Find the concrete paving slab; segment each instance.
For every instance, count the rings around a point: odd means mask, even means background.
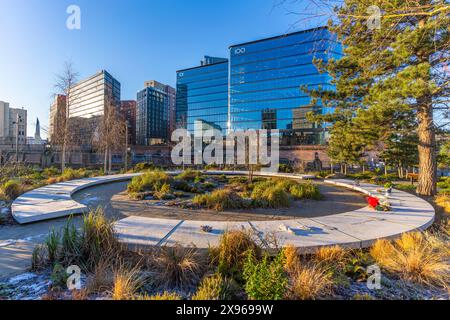
[[[180,220],[156,219],[134,216],[118,221],[115,225],[115,230],[120,242],[126,243],[132,246],[145,247],[156,246],[178,226],[183,222]]]
[[[357,238],[341,232],[333,227],[326,226],[313,220],[308,218],[308,219],[277,221],[265,221],[251,222],[251,224],[259,233],[261,238],[268,239],[267,244],[270,249],[279,246],[292,245],[298,248],[301,253],[311,253],[324,246],[341,245],[350,248],[361,248],[361,240]],[[277,243],[270,242],[275,236]],[[287,227],[290,231],[285,231],[283,227]]]
[[[169,246],[182,245],[186,247],[195,247],[201,249],[206,249],[219,243],[220,236],[225,232],[233,230],[251,230],[250,225],[246,222],[224,222],[218,221],[214,222],[190,221],[184,221],[161,245]],[[201,226],[210,226],[213,230],[207,233],[201,230]]]

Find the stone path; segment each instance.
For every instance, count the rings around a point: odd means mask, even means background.
[[[403,233],[415,230],[425,230],[434,222],[435,212],[431,204],[409,193],[395,190],[389,198],[393,212],[377,212],[367,207],[349,212],[321,217],[271,221],[228,222],[224,221],[187,221],[172,219],[159,219],[135,216],[123,219],[116,223],[116,231],[120,240],[132,247],[171,246],[180,244],[184,246],[195,246],[199,248],[207,248],[218,243],[219,237],[227,230],[238,229],[253,230],[268,248],[273,247],[273,242],[267,241],[274,237],[278,238],[278,245],[292,244],[304,252],[311,252],[322,246],[340,245],[345,247],[356,248],[368,247],[378,239],[385,238],[390,239],[398,237]],[[51,228],[65,224],[66,219],[47,220],[85,212],[88,207],[73,200],[72,195],[76,192],[96,185],[129,180],[137,174],[132,174],[83,179],[44,187],[30,192],[18,198],[12,206],[13,217],[20,223],[44,222],[13,227],[12,234],[19,235],[21,240],[8,240],[8,229],[2,230],[4,234],[0,236],[0,278],[6,275],[12,275],[25,270],[29,264],[32,248],[43,239]],[[356,187],[351,180],[330,180],[324,182],[334,185],[348,188],[356,191],[381,197],[377,190],[379,186],[362,183]],[[311,178],[297,175],[279,174],[283,177],[298,179]],[[210,174],[247,174],[244,172],[209,172]],[[212,227],[212,232],[206,233],[200,229],[206,225]],[[74,220],[79,222],[79,217]]]

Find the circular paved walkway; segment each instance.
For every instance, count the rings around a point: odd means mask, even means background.
[[[120,240],[133,247],[168,246],[179,244],[201,248],[207,248],[216,244],[221,236],[226,230],[241,229],[253,231],[269,249],[273,245],[265,239],[276,236],[279,245],[292,244],[304,252],[311,252],[320,247],[336,245],[353,248],[365,248],[382,238],[390,239],[398,237],[403,233],[416,230],[425,230],[434,222],[435,212],[431,204],[409,193],[395,190],[389,198],[392,208],[391,213],[377,212],[367,207],[349,212],[313,218],[301,218],[285,220],[231,222],[227,221],[188,221],[172,219],[161,219],[135,216],[123,219],[116,223],[116,231]],[[137,174],[129,174],[85,179],[56,184],[37,189],[23,195],[13,203],[12,210],[14,218],[21,224],[46,220],[86,212],[89,208],[71,199],[74,193],[89,187],[107,183],[129,180]],[[354,186],[351,180],[327,180],[326,183],[347,188],[369,195],[383,196],[376,191],[381,187],[369,184]],[[310,178],[311,177],[288,174],[278,174],[275,176],[296,179]],[[209,234],[200,230],[203,225],[211,226],[213,230]],[[211,174],[247,174],[244,172],[207,172]]]

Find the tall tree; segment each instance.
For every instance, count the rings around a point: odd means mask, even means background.
[[[363,108],[381,123],[387,123],[387,127],[378,127],[378,130],[390,136],[389,116],[396,112],[413,112],[416,118],[417,126],[419,162],[419,180],[417,192],[422,195],[435,195],[437,181],[435,126],[433,116],[434,107],[448,103],[450,94],[450,83],[446,66],[449,64],[450,28],[450,7],[446,0],[345,0],[342,6],[335,9],[336,18],[329,23],[330,31],[336,34],[343,46],[344,56],[340,59],[316,60],[319,70],[328,72],[333,79],[335,90],[309,89],[311,96],[322,101],[323,105],[335,107],[338,113],[345,109],[354,110],[357,117],[361,114],[354,109]],[[368,13],[375,5],[379,10],[380,16]]]
[[[65,97],[65,105],[64,116],[58,115],[57,121],[60,121],[61,126],[57,126],[58,130],[55,134],[56,139],[55,143],[60,146],[61,152],[61,170],[64,171],[66,167],[66,156],[69,148],[73,143],[73,130],[71,130],[71,124],[69,120],[70,110],[76,99],[72,91],[73,87],[77,83],[78,73],[74,71],[73,64],[70,62],[65,62],[62,72],[57,77],[55,87],[58,91],[59,94],[63,94]]]
[[[104,172],[112,172],[112,158],[113,152],[121,152],[125,144],[126,134],[125,136],[126,126],[126,121],[119,115],[118,106],[110,94],[107,94],[105,100],[105,105],[103,114],[100,119],[100,122],[93,137],[93,146],[104,154]]]

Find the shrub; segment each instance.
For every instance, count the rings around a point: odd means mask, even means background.
[[[167,287],[171,287],[186,288],[197,284],[201,278],[204,264],[200,255],[196,249],[190,248],[184,248],[178,245],[174,247],[164,247],[159,250],[154,258],[154,259],[158,273],[157,279],[159,283]]]
[[[292,279],[292,283],[289,291],[289,295],[291,299],[307,300],[314,300],[323,296],[327,294],[331,293],[333,283],[332,280],[332,274],[324,268],[317,265],[312,264],[308,266],[303,266],[296,270],[294,274]]]
[[[175,177],[176,180],[181,180],[189,182],[194,182],[197,178],[197,182],[201,181],[203,178],[202,174],[201,172],[190,169],[187,169]]]
[[[135,165],[134,169],[135,170],[133,171],[138,173],[147,170],[154,170],[155,167],[154,166],[152,163],[148,163],[142,162],[144,163],[139,163]]]
[[[66,168],[68,169],[65,169],[61,176],[62,180],[64,181],[68,181],[76,179],[85,178],[87,175],[87,173],[85,169],[81,169],[75,170],[71,168]]]
[[[254,185],[251,197],[258,205],[272,207],[272,208],[283,207],[287,207],[290,205],[289,200],[289,196],[295,199],[307,199],[320,200],[322,196],[317,186],[312,183],[300,183],[296,181],[288,179],[272,179],[258,182]]]
[[[263,205],[271,208],[290,207],[290,201],[288,193],[286,192],[281,188],[277,186],[267,188],[262,195]]]
[[[232,300],[236,299],[239,293],[239,287],[234,280],[224,277],[218,273],[211,276],[208,276],[203,279],[192,300]]]
[[[218,211],[222,211],[232,209],[238,209],[243,208],[244,204],[243,200],[238,194],[231,190],[227,189],[218,189],[209,194],[199,195],[195,197],[192,201],[194,204]]]
[[[171,193],[170,185],[166,183],[160,189],[160,190],[154,192],[154,195],[153,193],[154,198],[161,200],[164,200],[169,199],[173,197]]]
[[[222,275],[236,278],[239,280],[246,258],[248,252],[252,250],[258,258],[260,255],[260,249],[254,240],[251,233],[246,231],[234,230],[236,231],[227,231],[220,237],[218,247],[209,249],[212,263],[218,265],[218,270]]]
[[[304,199],[321,200],[322,196],[317,186],[312,183],[308,182],[309,183],[298,183],[294,185],[289,189],[289,193],[296,199]]]
[[[279,172],[288,173],[293,173],[294,171],[293,167],[291,165],[285,164],[279,164]]]
[[[186,192],[191,192],[192,190],[192,186],[189,185],[189,183],[183,180],[174,180],[172,184],[172,185],[174,189]]]
[[[140,176],[134,177],[131,182],[128,186],[128,193],[136,192],[153,191],[159,191],[166,184],[170,184],[170,178],[165,172],[159,171],[151,171],[144,174]]]
[[[172,300],[173,301],[177,301],[182,300],[182,298],[179,294],[175,293],[171,293],[166,291],[161,294],[157,294],[152,296],[139,296],[135,299],[138,300],[142,300],[161,301],[168,301]]]
[[[52,282],[52,286],[58,288],[64,288],[67,284],[67,282],[69,275],[61,264],[56,264],[53,269],[52,273],[50,277]]]
[[[261,261],[258,261],[255,257],[253,252],[249,251],[247,255],[247,260],[244,265],[243,277],[245,281],[245,290],[250,299],[257,300],[280,300],[284,298],[287,289],[288,279],[286,274],[284,271],[284,256],[282,252],[275,257],[273,261],[270,261],[268,254],[264,255]]]
[[[55,167],[51,167],[49,168],[45,168],[42,173],[43,176],[50,177],[54,177],[58,175],[60,171],[56,168]]]
[[[1,190],[3,194],[6,198],[8,200],[13,200],[15,199],[22,194],[22,187],[18,181],[12,180],[8,181],[2,185]]]
[[[394,242],[390,242],[386,240],[378,240],[369,252],[379,265],[389,272],[398,274],[402,279],[429,285],[447,287],[450,280],[450,271],[448,263],[449,251],[448,244],[433,236],[416,232],[402,235],[402,237]]]

